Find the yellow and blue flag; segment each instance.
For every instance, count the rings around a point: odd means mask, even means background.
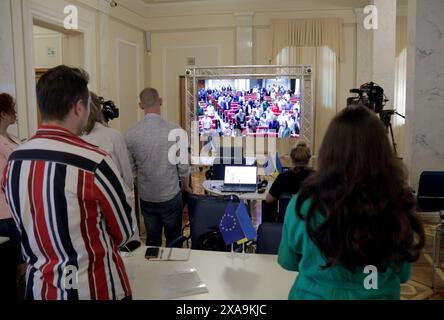
[[[254,239],[257,237],[257,234],[252,222],[252,221],[248,213],[248,211],[243,201],[241,201],[236,211],[236,215],[244,236],[245,237],[236,243],[241,244]]]
[[[274,176],[276,179],[277,177],[280,173],[282,173],[283,170],[282,163],[281,164],[279,153],[276,153],[275,169]]]
[[[264,165],[264,171],[265,175],[270,175],[275,177],[276,178],[283,170],[282,164],[280,158],[279,153],[276,153],[274,161],[272,156],[270,154],[267,159],[267,160]]]

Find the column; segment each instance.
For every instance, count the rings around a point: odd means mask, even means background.
[[[27,138],[32,134],[32,126],[28,123],[29,115],[28,91],[25,61],[26,63],[25,51],[26,45],[24,37],[23,4],[22,1],[5,0],[0,2],[0,46],[2,49],[0,51],[0,92],[5,92],[10,94],[16,99],[17,117],[17,126],[11,126],[8,131],[22,139]]]
[[[416,189],[418,184],[420,175],[423,171],[444,171],[444,37],[444,0],[409,0],[408,5],[408,31],[409,45],[408,50],[406,124],[406,161],[410,171],[410,182]]]
[[[9,0],[5,1],[0,1],[0,48],[2,48],[0,51],[0,93],[7,93],[16,98],[14,67],[14,58],[13,45],[12,32],[11,9],[11,5]],[[12,135],[18,136],[18,129],[16,124],[7,129]]]
[[[357,27],[356,31],[357,33],[356,50],[356,77],[357,75],[356,82],[357,80],[356,87],[357,87],[369,81],[372,77],[372,47],[373,33],[371,30],[367,30],[364,26],[364,22],[365,16],[362,9],[355,9]]]
[[[364,22],[368,14],[364,14],[363,9],[356,9],[357,33],[357,87],[372,80],[384,89],[386,96],[391,100],[387,104],[386,109],[393,109],[395,73],[395,59],[396,31],[396,0],[373,0],[372,3],[377,9],[377,16],[378,20],[377,29],[366,29]]]
[[[373,31],[372,64],[372,80],[382,87],[385,91],[386,96],[391,100],[387,104],[386,109],[392,109],[397,107],[393,105],[394,95],[395,69],[396,62],[395,57],[396,35],[396,0],[373,0],[373,3],[378,10],[378,28]]]
[[[254,13],[249,12],[249,13],[235,13],[236,23],[236,61],[237,65],[253,65],[253,17]]]
[[[0,46],[3,50],[0,50],[0,92],[5,92],[15,96],[14,61],[12,39],[12,30],[11,11],[10,0],[6,1],[0,1]]]

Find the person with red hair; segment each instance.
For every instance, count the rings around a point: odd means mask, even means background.
[[[15,300],[16,284],[16,279],[17,267],[22,261],[20,239],[20,235],[12,217],[6,201],[5,193],[0,189],[0,236],[9,238],[7,244],[7,261],[4,261],[5,273],[0,276],[8,283],[0,289],[0,296],[11,300]],[[19,146],[20,141],[8,134],[7,130],[9,126],[16,122],[16,117],[15,102],[12,96],[3,92],[0,96],[0,171],[2,174],[12,151]]]

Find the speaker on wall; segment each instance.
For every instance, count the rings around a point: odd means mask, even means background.
[[[146,50],[147,52],[151,52],[151,32],[149,31],[145,31],[145,40]]]

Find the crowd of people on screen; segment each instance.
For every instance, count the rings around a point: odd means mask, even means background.
[[[201,88],[198,95],[199,101],[198,113],[199,121],[199,127],[201,134],[217,133],[220,136],[263,136],[285,138],[298,137],[300,133],[301,104],[299,95],[296,95],[290,90],[281,85],[272,84],[265,87],[256,86],[248,91],[237,90],[228,84],[217,88]]]

